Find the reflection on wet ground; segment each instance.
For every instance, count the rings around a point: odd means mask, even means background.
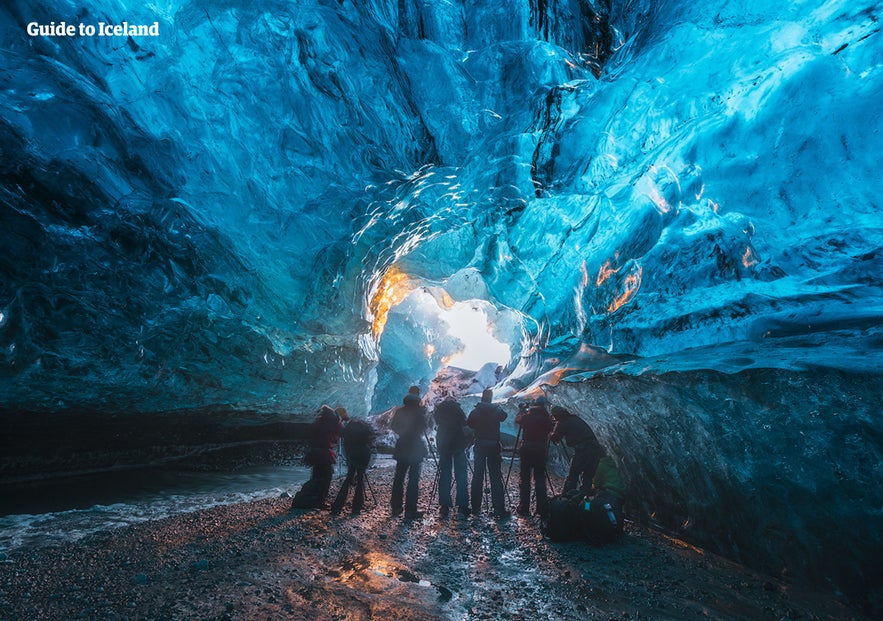
[[[562,615],[583,614],[588,610],[587,606],[569,601],[571,594],[559,599],[555,597],[556,584],[574,573],[541,536],[535,519],[515,518],[498,522],[486,514],[463,520],[456,517],[442,518],[427,508],[426,517],[413,521],[390,518],[386,507],[378,506],[356,518],[334,518],[332,525],[339,537],[372,543],[377,547],[346,556],[325,574],[334,581],[361,589],[393,590],[408,600],[418,600],[434,609],[435,614],[451,619],[486,618],[558,618]]]
[[[630,523],[622,541],[598,549],[579,542],[552,544],[541,535],[535,518],[514,517],[499,522],[486,513],[466,519],[441,517],[428,502],[434,472],[429,464],[421,481],[421,520],[392,519],[388,504],[392,470],[381,461],[370,474],[377,497],[357,516],[332,516],[326,511],[290,511],[290,498],[277,498],[221,507],[90,535],[79,542],[8,554],[15,572],[0,572],[0,609],[13,611],[8,618],[62,620],[87,616],[100,618],[307,619],[320,621],[513,619],[527,621],[561,619],[672,619],[701,618],[753,621],[760,619],[860,619],[822,594],[809,594],[784,580],[761,575]]]
[[[357,517],[335,517],[328,522],[329,532],[359,549],[340,547],[341,556],[327,569],[326,577],[349,590],[346,594],[332,587],[327,590],[337,598],[370,601],[374,592],[395,599],[399,604],[376,619],[435,618],[462,621],[476,619],[510,619],[514,620],[602,618],[639,619],[681,619],[691,617],[756,620],[758,615],[785,618],[797,610],[777,596],[786,588],[762,586],[773,584],[741,568],[670,538],[629,525],[622,541],[606,547],[592,547],[582,542],[552,544],[541,535],[537,517],[515,517],[499,522],[486,513],[466,519],[439,516],[437,507],[421,506],[426,516],[412,521],[390,517],[389,508],[381,502]],[[421,503],[426,503],[434,472],[427,466],[421,481]],[[374,475],[384,492],[389,486],[379,473]],[[809,618],[832,618],[815,608]],[[326,520],[322,514],[305,514],[304,519]],[[357,619],[361,617],[344,613],[341,619]],[[514,495],[517,481],[513,478],[510,491]],[[657,545],[661,541],[671,544],[666,547]]]

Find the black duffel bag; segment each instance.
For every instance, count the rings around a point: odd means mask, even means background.
[[[551,540],[557,542],[584,540],[592,544],[598,545],[612,541],[623,533],[623,519],[622,502],[615,496],[601,490],[594,498],[587,498],[574,491],[567,494],[554,497],[550,500],[548,511],[541,524],[542,532]]]

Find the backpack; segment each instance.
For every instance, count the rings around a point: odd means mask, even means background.
[[[575,541],[581,537],[580,529],[582,497],[575,495],[559,495],[549,500],[548,511],[541,523],[541,532],[553,542]]]
[[[361,420],[352,420],[345,426],[342,437],[344,453],[346,457],[348,465],[358,467],[365,467],[370,463],[372,451],[372,447],[375,434],[373,429],[369,423]]]
[[[351,420],[344,428],[342,435],[344,449],[348,451],[355,449],[369,447],[373,444],[374,431],[370,424],[361,420]]]
[[[301,489],[297,492],[292,501],[291,509],[307,509],[316,508],[321,506],[320,497],[320,483],[316,480],[311,478],[304,483]]]
[[[557,496],[550,500],[548,512],[541,524],[541,531],[552,541],[558,542],[584,540],[593,545],[599,545],[613,541],[623,533],[623,521],[622,502],[611,494],[601,491],[593,498],[587,498],[575,492]]]

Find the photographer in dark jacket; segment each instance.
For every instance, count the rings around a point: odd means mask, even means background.
[[[574,415],[564,408],[556,405],[551,408],[551,415],[555,425],[550,438],[551,442],[559,442],[563,439],[573,450],[568,473],[563,486],[563,493],[577,489],[584,495],[589,493],[592,487],[592,480],[601,457],[604,451],[589,425],[578,416]]]
[[[522,441],[519,451],[520,461],[520,500],[517,511],[522,516],[530,515],[531,475],[533,475],[536,495],[536,510],[539,515],[545,515],[548,508],[548,500],[546,488],[546,466],[549,435],[553,427],[553,422],[547,409],[545,396],[540,396],[533,405],[516,416],[515,423],[521,427]]]
[[[392,455],[397,462],[392,486],[391,503],[392,516],[401,515],[404,499],[405,517],[411,519],[422,517],[422,513],[417,511],[417,502],[420,472],[423,458],[428,454],[423,439],[426,429],[426,408],[421,405],[418,388],[414,385],[403,399],[403,405],[396,409],[390,424],[391,430],[399,436]],[[408,476],[407,493],[404,489],[404,478]]]
[[[435,406],[433,416],[437,427],[436,436],[436,443],[438,450],[439,484],[439,494],[440,514],[446,518],[452,506],[451,488],[452,468],[456,485],[456,500],[459,516],[466,516],[470,514],[467,478],[467,462],[465,450],[471,440],[471,433],[467,434],[466,416],[459,403],[453,397],[449,396]]]
[[[337,445],[342,429],[342,425],[340,417],[336,411],[327,405],[322,405],[310,428],[310,448],[304,458],[304,463],[312,468],[311,478],[302,487],[293,500],[291,508],[312,508],[325,506],[333,475],[333,468],[336,461],[336,455],[334,449]]]
[[[501,466],[502,462],[500,436],[500,423],[506,419],[507,415],[502,409],[492,403],[493,392],[487,388],[482,394],[481,400],[470,413],[466,423],[474,430],[475,439],[473,447],[474,461],[474,469],[471,490],[472,511],[476,514],[480,513],[485,472],[489,475],[491,486],[491,498],[495,518],[504,519],[510,515],[505,506]]]
[[[352,515],[358,515],[364,507],[366,470],[371,461],[372,449],[375,433],[373,428],[367,421],[360,419],[348,419],[345,409],[341,415],[347,422],[342,431],[343,448],[348,466],[348,471],[339,491],[331,507],[332,513],[339,513],[346,502],[350,487],[355,483],[355,489],[352,504]]]

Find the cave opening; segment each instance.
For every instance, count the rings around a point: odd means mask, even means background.
[[[524,327],[527,319],[522,313],[481,298],[454,299],[444,285],[422,284],[398,271],[384,278],[373,300],[377,363],[370,410],[376,412],[398,405],[408,386],[418,385],[423,393],[445,368],[456,368],[462,377],[480,377],[480,384],[496,384],[509,374],[519,359],[527,341]]]

